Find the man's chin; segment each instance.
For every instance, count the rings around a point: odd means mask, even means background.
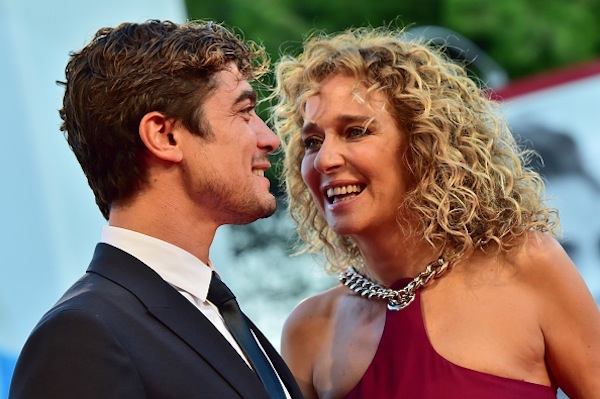
[[[277,208],[277,202],[274,196],[272,196],[272,200],[265,204],[265,205],[263,209],[262,215],[257,218],[257,219],[261,219],[270,217],[271,216],[276,212]]]
[[[256,203],[252,210],[245,212],[245,215],[240,214],[238,220],[229,224],[243,225],[248,224],[260,219],[264,219],[270,217],[276,212],[277,208],[277,202],[274,196],[271,195],[271,199],[260,201],[260,203]]]

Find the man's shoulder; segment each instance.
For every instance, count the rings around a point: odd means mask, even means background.
[[[56,318],[63,318],[70,315],[81,317],[83,315],[88,314],[100,320],[107,318],[112,319],[118,318],[125,311],[129,312],[134,308],[138,307],[143,311],[143,307],[135,295],[121,285],[109,279],[102,275],[88,271],[69,287],[58,300],[43,316],[39,324],[48,322]]]

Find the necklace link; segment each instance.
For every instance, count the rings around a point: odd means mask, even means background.
[[[352,291],[360,295],[369,299],[375,298],[387,301],[387,308],[394,311],[404,309],[414,301],[416,291],[425,287],[430,284],[433,280],[441,276],[449,267],[449,263],[441,256],[440,258],[428,264],[424,271],[420,273],[404,287],[398,290],[394,290],[384,287],[359,273],[352,267],[350,267],[339,275],[339,281]]]

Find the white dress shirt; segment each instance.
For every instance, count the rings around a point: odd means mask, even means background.
[[[127,229],[106,225],[102,231],[101,242],[111,245],[135,257],[153,270],[164,280],[168,283],[200,310],[226,339],[250,367],[250,363],[224,323],[223,319],[216,306],[207,300],[207,296],[213,269],[212,264],[206,264],[190,253],[174,245],[159,239]],[[287,398],[291,398],[286,388],[280,380]],[[257,340],[260,349],[265,351]]]
[[[102,233],[101,242],[108,244],[124,251],[138,259],[153,270],[164,280],[168,283],[200,310],[230,343],[249,366],[249,363],[241,349],[225,325],[217,307],[206,299],[212,275],[213,268],[206,264],[190,253],[174,245],[159,239],[127,229],[111,226],[104,226]]]

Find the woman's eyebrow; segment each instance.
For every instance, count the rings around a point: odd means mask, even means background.
[[[374,124],[377,125],[377,120],[373,116],[361,115],[357,115],[343,114],[335,117],[334,121],[336,125],[341,125],[360,124],[366,127],[368,125]],[[322,131],[318,124],[314,122],[305,121],[304,125],[302,126],[301,133],[305,134],[313,132],[318,132]]]

